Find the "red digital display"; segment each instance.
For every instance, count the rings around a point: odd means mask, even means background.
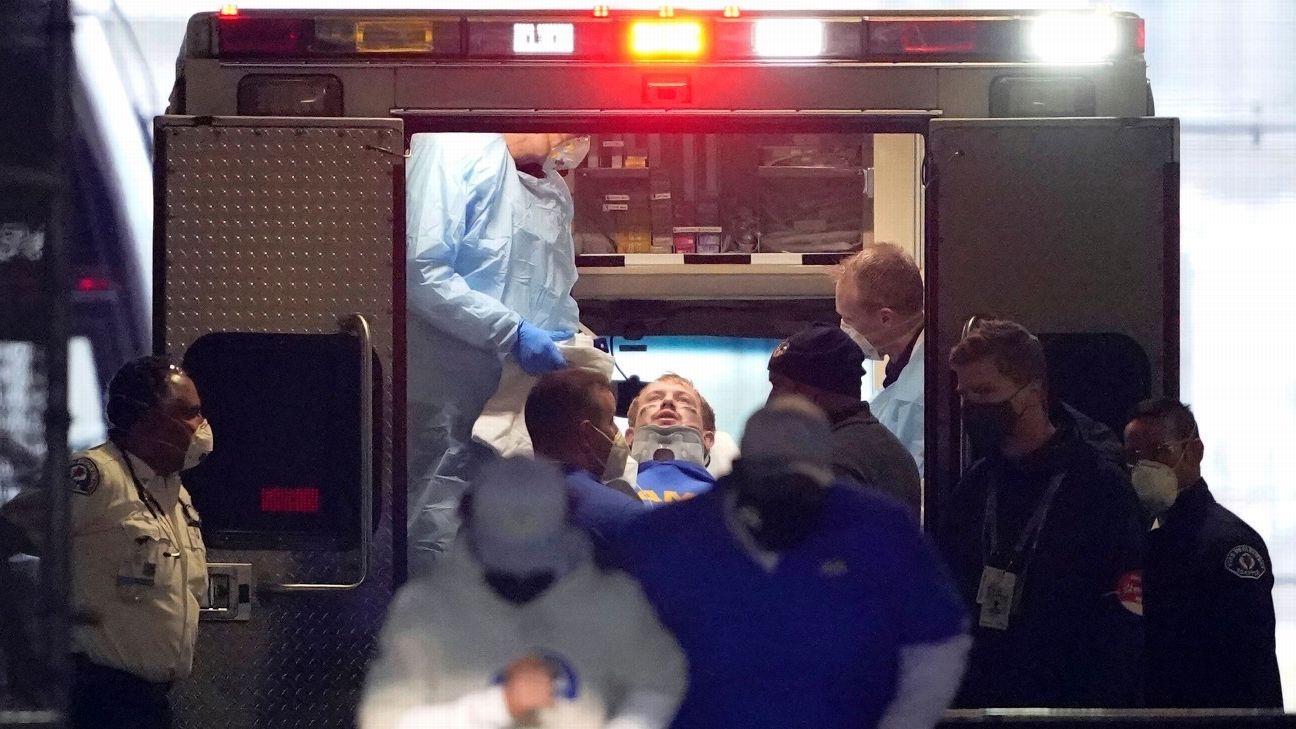
[[[76,278],[76,290],[83,292],[108,291],[112,288],[112,283],[110,279],[86,276]]]
[[[320,509],[319,489],[307,487],[296,488],[276,487],[263,487],[260,492],[260,504],[262,513],[283,513],[314,514],[319,513]]]

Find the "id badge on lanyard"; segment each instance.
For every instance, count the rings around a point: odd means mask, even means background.
[[[991,567],[989,562],[998,551],[997,516],[997,492],[993,490],[987,499],[986,523],[987,527],[983,558],[984,564],[975,602],[980,606],[979,625],[984,628],[1003,631],[1009,628],[1012,614],[1020,610],[1027,561],[1036,548],[1050,507],[1066,474],[1057,474],[1052,478],[1040,503],[1026,525],[1005,568]]]
[[[1019,583],[1017,574],[989,566],[984,566],[976,600],[977,604],[981,606],[979,623],[981,627],[1005,631],[1009,626],[1010,618],[1018,603],[1018,592],[1017,587]]]

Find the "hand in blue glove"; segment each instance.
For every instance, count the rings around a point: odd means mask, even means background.
[[[568,339],[574,335],[570,332],[559,332],[546,330],[522,321],[517,329],[517,338],[513,348],[513,353],[523,370],[528,374],[536,376],[559,370],[566,366],[566,361],[555,342]]]

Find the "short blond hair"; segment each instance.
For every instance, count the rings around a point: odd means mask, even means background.
[[[703,426],[705,430],[714,432],[716,427],[715,412],[706,399],[691,380],[674,373],[667,373],[657,378],[648,384],[664,382],[681,385],[690,389],[696,394],[700,403]],[[628,427],[635,428],[639,407],[639,399],[637,395],[629,404],[627,408]]]
[[[918,266],[912,257],[897,245],[889,243],[877,243],[865,247],[858,253],[842,262],[836,269],[836,280],[848,279],[854,282],[865,299],[863,303],[866,307],[875,308],[887,307],[901,314],[912,314],[922,312],[924,308],[924,285]]]

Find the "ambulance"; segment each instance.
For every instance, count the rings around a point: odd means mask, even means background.
[[[199,385],[225,459],[191,487],[203,515],[213,579],[192,676],[174,692],[180,727],[349,727],[385,608],[407,572],[406,382],[405,297],[404,163],[413,135],[449,132],[563,132],[591,136],[591,153],[565,177],[573,193],[581,321],[627,359],[660,338],[778,340],[815,321],[835,322],[833,267],[871,242],[897,243],[919,261],[927,285],[925,520],[934,523],[965,459],[948,353],[975,317],[1013,318],[1041,336],[1048,348],[1054,394],[1099,421],[1118,428],[1129,405],[1146,396],[1177,394],[1179,385],[1179,161],[1177,120],[1156,117],[1147,76],[1143,19],[1122,12],[843,12],[592,8],[585,11],[260,11],[231,6],[189,20],[169,112],[155,120],[155,237],[153,349],[184,360]]]

